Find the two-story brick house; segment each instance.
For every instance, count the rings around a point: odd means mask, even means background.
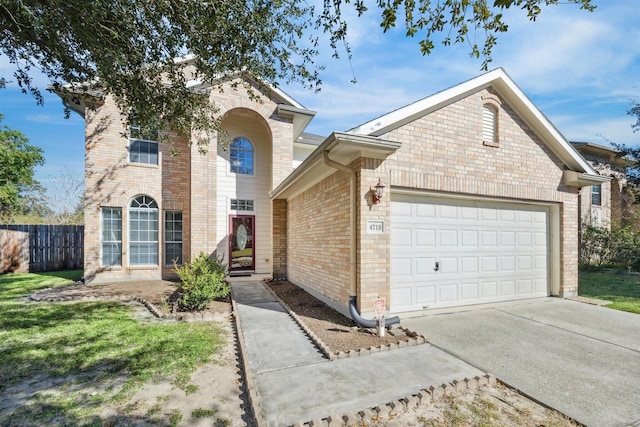
[[[523,93],[500,68],[351,129],[321,138],[302,133],[314,114],[279,90],[271,90],[259,103],[240,90],[211,91],[211,99],[220,107],[225,129],[232,143],[228,151],[217,148],[214,139],[206,156],[176,137],[174,142],[180,156],[170,157],[165,146],[137,129],[124,129],[115,107],[108,97],[92,109],[74,106],[86,118],[86,208],[85,276],[96,281],[133,280],[170,277],[174,259],[185,260],[202,251],[224,257],[232,271],[288,278],[344,313],[354,296],[358,310],[371,313],[375,299],[384,298],[391,313],[552,295],[574,296],[578,288],[578,194],[580,187],[605,182]]]
[[[624,190],[627,184],[626,168],[630,166],[630,162],[622,156],[619,150],[591,142],[571,142],[572,144],[599,174],[610,178],[610,181],[595,185],[582,188],[579,194],[579,204],[580,212],[579,219],[582,225],[610,228],[612,224],[622,225],[625,207],[624,196]]]

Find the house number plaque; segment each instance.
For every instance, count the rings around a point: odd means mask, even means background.
[[[367,223],[367,234],[384,234],[385,224],[386,223],[382,220],[368,220]]]

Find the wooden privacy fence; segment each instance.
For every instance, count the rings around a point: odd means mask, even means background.
[[[81,269],[83,268],[83,256],[84,226],[80,225],[0,225],[0,273],[13,272],[42,272]]]

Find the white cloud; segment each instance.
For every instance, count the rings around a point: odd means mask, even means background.
[[[614,117],[605,117],[585,119],[584,117],[567,115],[555,118],[554,122],[568,140],[573,141],[593,142],[608,146],[610,142],[621,143],[631,146],[635,146],[640,144],[640,133],[634,133],[631,128],[632,118],[628,116]]]
[[[508,15],[513,21],[506,36],[501,39],[496,50],[496,60],[518,81],[528,90],[541,93],[548,93],[560,90],[581,88],[600,89],[610,88],[613,82],[619,80],[628,67],[634,67],[634,61],[638,61],[640,49],[640,38],[635,24],[640,18],[639,8],[629,8],[628,3],[611,1],[598,7],[594,13],[588,13],[573,5],[562,5],[545,8],[536,22],[529,22],[512,12]]]

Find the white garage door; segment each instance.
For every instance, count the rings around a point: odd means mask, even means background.
[[[549,216],[548,207],[533,205],[399,195],[393,195],[391,205],[391,312],[409,311],[521,299],[548,295],[548,244]]]

